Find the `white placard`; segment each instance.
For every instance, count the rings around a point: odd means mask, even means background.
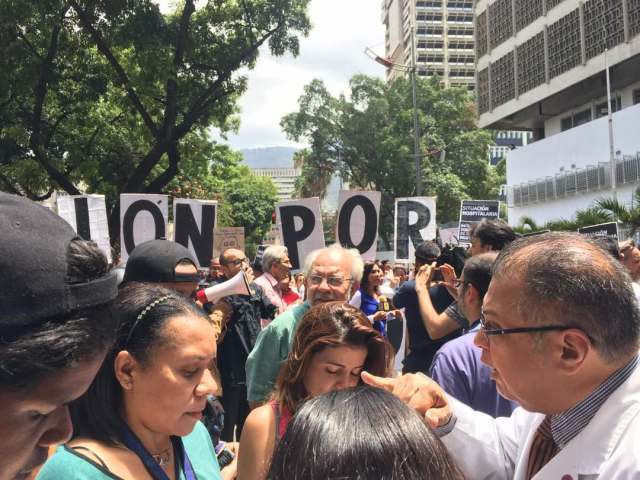
[[[276,205],[276,217],[277,225],[283,245],[287,247],[290,259],[294,270],[298,270],[303,266],[305,257],[312,251],[325,246],[323,226],[320,205],[320,200],[317,196],[311,198],[299,199],[280,202]]]
[[[106,256],[110,263],[112,259],[108,223],[105,199],[104,195],[91,194],[91,195],[58,196],[57,201],[58,214],[67,221],[81,238],[95,242]]]
[[[168,206],[168,195],[154,194],[120,194],[120,225],[121,247],[121,261],[125,263],[129,255],[136,245],[148,241],[161,238],[167,238]]]
[[[372,261],[376,259],[381,193],[373,191],[343,191],[339,191],[338,211],[336,219],[336,239],[344,248],[358,248],[364,261]]]
[[[216,227],[218,205],[218,201],[178,198],[174,198],[173,208],[174,216],[174,241],[186,247],[197,261],[199,269],[208,269],[213,255],[214,241],[214,231]]]
[[[408,197],[408,198],[395,198],[394,244],[395,261],[413,261],[415,254],[415,247],[427,240],[434,240],[436,237],[436,197]]]

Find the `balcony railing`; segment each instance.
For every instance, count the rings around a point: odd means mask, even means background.
[[[582,194],[611,188],[611,171],[609,162],[605,162],[578,169],[574,169],[551,176],[516,185],[507,186],[507,200],[509,206],[523,206],[538,203],[551,201]],[[622,185],[640,183],[640,151],[635,155],[625,155],[616,159],[616,185]]]

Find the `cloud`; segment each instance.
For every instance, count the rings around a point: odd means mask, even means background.
[[[308,37],[301,39],[300,55],[295,58],[290,55],[278,58],[270,55],[266,49],[262,51],[255,69],[248,73],[248,89],[240,101],[241,113],[241,126],[238,134],[229,136],[229,142],[233,148],[245,148],[280,145],[297,145],[287,139],[279,126],[280,119],[286,114],[297,110],[297,100],[303,91],[303,87],[315,78],[322,79],[332,94],[347,93],[349,79],[355,74],[362,73],[380,77],[384,77],[384,69],[363,54],[363,50],[369,46],[382,54],[384,50],[384,27],[381,22],[381,11],[379,2],[372,0],[312,0],[309,11],[313,27]]]

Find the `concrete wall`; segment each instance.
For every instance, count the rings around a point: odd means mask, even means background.
[[[596,99],[571,110],[555,116],[545,121],[545,132],[547,136],[555,135],[561,132],[561,122],[563,118],[573,114],[595,106],[602,103],[606,103],[607,99],[606,96]],[[640,81],[639,81],[626,88],[611,92],[612,99],[620,95],[621,99],[621,104],[622,110],[633,105],[633,91],[640,89]]]
[[[604,117],[509,152],[507,159],[507,185],[512,186],[547,177],[571,170],[609,161],[609,152],[607,118]],[[596,199],[611,196],[611,190],[602,190],[597,192],[580,193],[568,198],[509,208],[509,223],[516,225],[522,216],[531,216],[539,223],[560,218],[571,218],[577,209],[583,209],[591,206]],[[640,104],[622,110],[613,114],[614,136],[614,148],[622,155],[634,155],[640,151]],[[618,200],[628,203],[637,185],[625,185],[618,188]]]

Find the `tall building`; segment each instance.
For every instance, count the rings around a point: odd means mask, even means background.
[[[472,89],[475,82],[473,23],[473,0],[383,0],[382,11],[382,21],[386,26],[385,56],[394,63],[411,67],[411,29],[414,25],[417,73],[422,76],[431,76],[436,74],[442,78],[445,86],[464,86]],[[401,70],[387,69],[387,79],[391,80],[403,74]]]
[[[291,199],[295,188],[295,181],[300,175],[300,170],[295,168],[252,168],[251,173],[255,176],[271,178],[277,190],[277,196],[279,201],[287,200]]]
[[[525,214],[539,222],[572,217],[576,210],[591,206],[596,199],[611,196],[614,177],[617,199],[628,204],[640,178],[640,50],[640,0],[476,0],[474,9],[476,41],[477,97],[480,126],[498,130],[531,130],[534,142],[507,152],[507,169],[509,220],[514,225]],[[610,66],[613,143],[610,142],[607,114],[606,62]],[[611,165],[611,144],[614,160]]]

